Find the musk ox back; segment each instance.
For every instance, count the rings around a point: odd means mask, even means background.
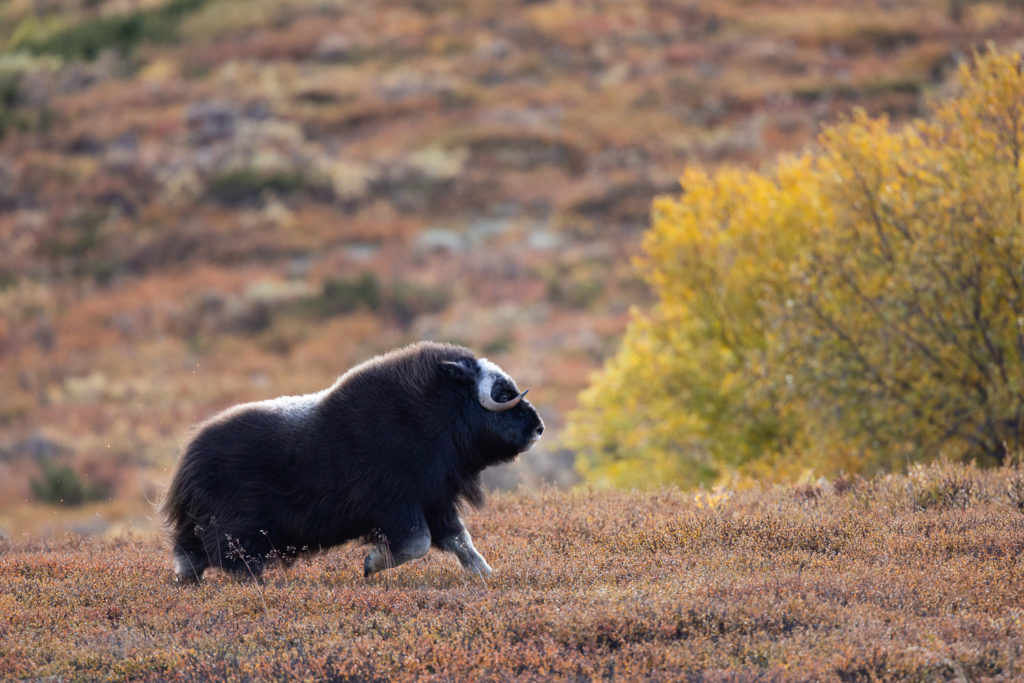
[[[185,448],[162,508],[170,529],[177,580],[198,582],[207,566],[217,566],[233,573],[258,577],[270,559],[289,563],[298,556],[358,538],[374,544],[364,563],[365,576],[424,555],[431,545],[455,554],[466,571],[487,575],[491,569],[476,549],[458,514],[460,503],[482,504],[479,473],[489,465],[508,461],[532,447],[543,431],[543,422],[510,377],[497,366],[461,347],[427,342],[409,346],[372,359],[347,371],[332,387],[316,393],[234,406],[203,423]]]

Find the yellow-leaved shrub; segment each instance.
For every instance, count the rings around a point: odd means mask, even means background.
[[[671,482],[692,486],[735,476],[785,478],[805,473],[866,472],[938,456],[998,463],[1020,446],[1024,430],[1024,79],[1020,56],[989,51],[961,69],[959,95],[937,107],[930,118],[899,130],[859,112],[821,134],[817,148],[800,157],[782,159],[766,171],[686,171],[681,197],[657,199],[640,266],[659,299],[650,311],[636,312],[617,354],[596,374],[571,418],[565,441],[578,452],[578,468],[592,482],[631,486]]]

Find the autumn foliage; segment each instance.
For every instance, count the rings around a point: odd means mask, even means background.
[[[728,169],[710,173],[692,168],[682,179],[683,195],[656,201],[641,264],[659,299],[652,311],[636,314],[620,349],[583,395],[568,440],[582,451],[581,466],[592,479],[628,484],[670,481],[691,485],[735,474],[789,476],[803,472],[870,471],[937,456],[1000,464],[1024,437],[1024,164],[1024,79],[1020,56],[989,50],[960,70],[959,91],[929,117],[894,131],[885,119],[858,113],[821,134],[816,150],[780,161],[762,172]]]
[[[653,294],[631,268],[655,195],[676,191],[678,176],[689,163],[758,165],[805,144],[854,105],[900,124],[926,113],[929,93],[947,88],[960,56],[989,41],[1007,47],[1024,35],[1024,4],[1008,3],[889,2],[817,0],[799,5],[776,0],[598,1],[460,0],[440,4],[382,0],[0,0],[0,527],[12,534],[60,527],[45,499],[77,499],[31,482],[71,478],[47,467],[68,467],[104,517],[143,514],[152,487],[166,483],[190,426],[235,403],[319,390],[356,362],[422,338],[459,342],[493,359],[531,387],[550,430],[528,458],[485,475],[493,486],[578,481],[572,450],[555,444],[589,376],[618,346],[632,305],[649,306]],[[96,517],[91,510],[64,507],[59,517]]]

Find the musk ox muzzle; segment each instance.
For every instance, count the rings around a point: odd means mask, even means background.
[[[297,556],[358,539],[374,545],[364,561],[365,576],[425,555],[431,545],[454,554],[466,570],[486,576],[492,570],[476,549],[458,514],[462,504],[482,505],[481,470],[509,460],[532,447],[543,432],[543,422],[512,379],[500,367],[458,346],[426,342],[392,351],[355,366],[324,391],[239,405],[218,414],[202,424],[185,447],[162,507],[169,528],[177,580],[197,582],[210,565],[257,579],[270,561],[292,562]]]

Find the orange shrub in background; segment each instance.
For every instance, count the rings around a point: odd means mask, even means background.
[[[620,349],[583,393],[566,441],[579,452],[578,467],[593,481],[624,485],[676,482],[687,487],[732,476],[789,477],[805,472],[872,471],[939,456],[1001,464],[1024,437],[1024,164],[1024,76],[1020,56],[992,50],[960,69],[960,94],[935,109],[933,116],[899,130],[859,112],[821,135],[817,149],[797,158],[785,158],[762,172],[689,170],[682,179],[683,195],[656,201],[641,265],[659,300],[652,310],[636,313]]]

